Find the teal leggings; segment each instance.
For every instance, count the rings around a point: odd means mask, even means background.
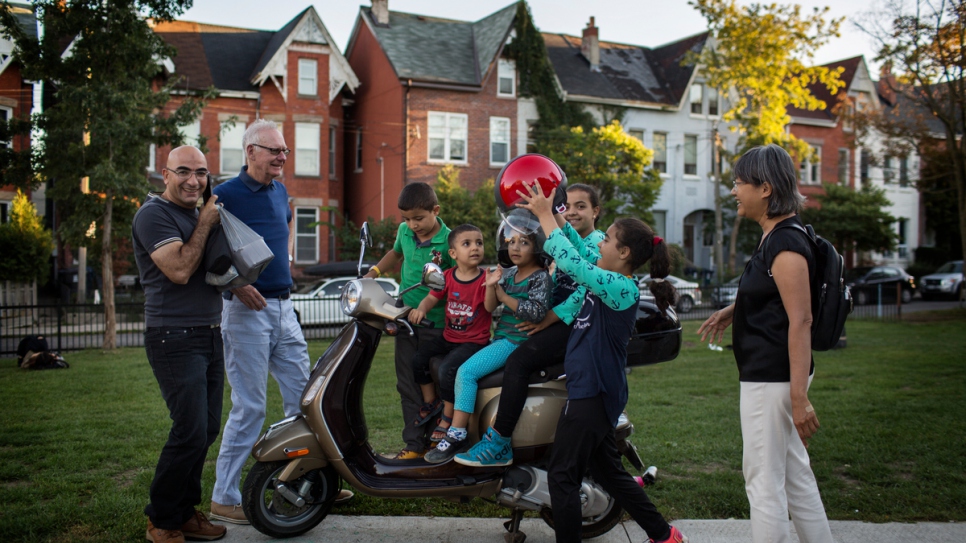
[[[519,345],[506,339],[498,339],[479,351],[470,358],[459,368],[455,382],[455,409],[463,412],[470,413],[474,412],[477,392],[477,384],[480,379],[505,365],[508,357]]]

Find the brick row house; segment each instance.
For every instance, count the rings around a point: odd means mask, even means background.
[[[42,83],[25,80],[22,75],[20,65],[13,57],[14,43],[4,37],[0,37],[0,120],[5,121],[16,118],[27,119],[37,109],[41,107]],[[21,26],[28,35],[36,36],[38,31],[36,18],[29,6],[12,3],[9,8]],[[0,186],[0,223],[8,221],[12,202],[17,192],[13,186]],[[31,145],[30,135],[19,135],[8,141],[0,141],[0,146],[19,152],[28,149]],[[46,210],[43,185],[36,190],[32,191],[30,195],[40,215],[46,215]]]
[[[562,94],[567,101],[580,103],[602,123],[614,109],[625,112],[620,120],[626,132],[654,151],[653,169],[658,170],[664,182],[652,212],[655,230],[670,243],[679,244],[683,249],[689,266],[698,270],[710,270],[713,266],[713,217],[716,194],[727,194],[711,181],[713,161],[712,130],[717,126],[726,147],[733,150],[737,139],[719,123],[721,114],[727,109],[724,98],[704,84],[701,72],[692,64],[682,64],[688,51],[696,53],[713,44],[707,33],[701,33],[654,48],[599,40],[600,31],[592,16],[580,36],[544,33],[543,39]]]
[[[207,138],[209,168],[218,182],[236,176],[245,162],[241,138],[247,125],[261,117],[279,123],[287,144],[293,151],[285,165],[282,179],[290,195],[296,231],[295,269],[333,259],[335,250],[332,229],[311,224],[321,221],[337,225],[345,204],[345,172],[343,166],[345,109],[360,87],[360,81],[336,45],[315,9],[309,6],[277,32],[178,21],[156,24],[153,30],[177,50],[170,77],[178,78],[182,94],[214,87],[220,95],[205,106],[199,119],[182,129],[189,142],[196,142],[199,135]],[[149,177],[158,182],[170,148],[151,149],[148,167]],[[181,99],[176,92],[171,106],[176,106]]]
[[[809,205],[816,205],[813,197],[823,193],[822,183],[836,183],[856,189],[866,186],[882,188],[890,204],[885,210],[897,219],[894,227],[898,240],[897,251],[864,255],[850,254],[852,266],[873,263],[908,267],[921,240],[920,199],[915,185],[919,170],[919,157],[914,152],[903,156],[890,156],[890,145],[882,136],[871,130],[864,138],[857,139],[850,120],[850,109],[879,112],[892,105],[880,95],[880,87],[872,78],[864,57],[858,56],[824,65],[831,69],[842,68],[841,79],[845,86],[834,97],[823,85],[815,84],[810,87],[811,93],[828,104],[825,110],[810,111],[794,108],[788,110],[793,122],[789,126],[790,132],[810,145],[814,152],[814,158],[800,162],[800,192],[810,198]]]
[[[503,165],[521,151],[512,147],[521,134],[515,65],[501,54],[512,33],[517,5],[512,4],[477,21],[469,22],[391,11],[386,0],[373,0],[371,7],[361,7],[346,47],[346,59],[363,83],[355,94],[354,104],[348,109],[346,171],[346,213],[356,224],[368,218],[379,220],[392,216],[398,218],[397,197],[404,184],[412,182],[434,183],[440,168],[448,163],[458,167],[461,185],[471,191],[498,174]]]

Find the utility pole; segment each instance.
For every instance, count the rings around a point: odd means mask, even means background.
[[[716,284],[720,285],[722,281],[723,263],[723,229],[722,206],[720,191],[720,152],[721,142],[717,127],[717,122],[715,121],[712,127],[713,161],[712,170],[712,177],[714,201],[715,205],[715,227],[714,250],[715,280]]]

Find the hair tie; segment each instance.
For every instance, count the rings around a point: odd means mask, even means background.
[[[652,282],[657,283],[661,283],[665,281],[665,279],[663,278],[652,278]]]
[[[656,246],[661,242],[664,240],[660,237],[656,235],[654,235],[653,238],[653,245]]]

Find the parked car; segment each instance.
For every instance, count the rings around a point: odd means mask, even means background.
[[[896,302],[897,285],[901,286],[901,297],[902,303],[910,303],[916,290],[914,278],[902,269],[894,266],[874,266],[872,267],[859,267],[846,271],[846,282],[851,290],[855,304],[860,305],[877,302],[881,286],[882,301]]]
[[[740,275],[726,282],[719,286],[714,286],[710,287],[711,291],[711,301],[715,309],[721,309],[735,302]]]
[[[340,324],[348,322],[349,318],[342,310],[340,306],[340,299],[343,287],[350,281],[356,279],[355,275],[322,280],[298,289],[291,296],[292,303],[298,320],[302,326]],[[376,280],[386,292],[395,297],[399,291],[399,285],[393,278],[376,278]]]
[[[923,300],[931,300],[941,298],[951,298],[955,300],[963,299],[964,289],[963,260],[946,262],[932,274],[921,277],[919,283]]]
[[[699,284],[674,276],[669,275],[666,279],[675,287],[676,291],[674,303],[676,308],[679,313],[689,313],[695,306],[701,302],[701,293]],[[653,300],[649,287],[651,280],[649,273],[639,281],[639,288],[643,299]]]

